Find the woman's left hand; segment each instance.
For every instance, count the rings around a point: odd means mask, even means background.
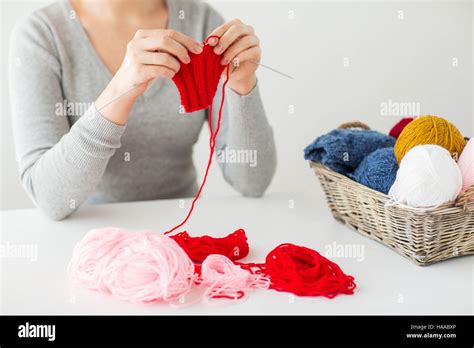
[[[221,39],[211,38],[208,42],[209,45],[214,46],[214,53],[221,55],[221,64],[225,65],[229,64],[230,72],[230,77],[228,86],[241,95],[249,94],[256,84],[256,71],[261,58],[261,51],[259,38],[255,34],[253,27],[242,23],[239,19],[235,19],[216,28],[210,35],[216,35]]]

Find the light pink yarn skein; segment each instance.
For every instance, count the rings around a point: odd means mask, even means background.
[[[194,265],[192,261],[177,243],[169,237],[158,235],[149,231],[132,231],[116,228],[105,228],[90,231],[75,248],[69,267],[69,271],[73,282],[87,288],[110,294],[118,299],[135,303],[150,303],[162,301],[168,302],[188,293],[193,285],[194,277]]]
[[[464,149],[459,158],[458,163],[460,170],[461,170],[463,186],[462,190],[464,191],[471,186],[474,185],[474,138],[471,138],[467,143]],[[474,194],[470,198],[471,201],[474,201]]]
[[[225,298],[235,300],[244,298],[248,290],[253,288],[268,289],[270,285],[270,279],[262,275],[255,275],[235,264],[228,258],[222,255],[214,254],[207,257],[202,264],[201,273],[201,284],[205,286],[206,290],[204,296],[204,300],[208,301],[215,298]]]

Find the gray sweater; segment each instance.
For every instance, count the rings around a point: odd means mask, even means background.
[[[156,80],[134,105],[127,126],[118,126],[103,117],[93,103],[113,77],[95,51],[75,14],[66,0],[43,8],[31,14],[16,26],[12,34],[9,77],[14,136],[21,181],[28,194],[37,206],[53,219],[64,219],[85,202],[94,203],[161,199],[193,196],[197,191],[197,180],[192,158],[193,148],[207,119],[207,109],[189,114],[180,112],[180,100],[178,91],[173,82],[168,80]],[[261,196],[269,185],[276,167],[275,147],[272,130],[267,120],[257,87],[248,95],[242,97],[227,88],[221,131],[217,139],[216,149],[221,154],[219,163],[226,181],[244,196]],[[182,32],[202,42],[212,30],[223,22],[223,18],[207,4],[195,1],[168,0],[169,14],[168,28]],[[221,98],[220,91],[214,99],[214,111]],[[213,120],[218,118],[215,110]]]

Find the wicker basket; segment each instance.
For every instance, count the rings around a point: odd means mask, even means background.
[[[427,265],[451,258],[470,254],[474,254],[474,202],[470,202],[467,198],[474,193],[474,185],[459,196],[457,200],[432,209],[422,209],[397,206],[384,206],[390,200],[388,196],[358,183],[318,163],[310,162],[310,167],[312,167],[319,179],[326,196],[327,202],[335,218],[361,234],[382,243],[411,260],[418,265]]]

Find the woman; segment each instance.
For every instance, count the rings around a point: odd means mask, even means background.
[[[185,115],[181,110],[178,91],[171,79],[182,65],[190,62],[189,52],[201,53],[203,40],[210,35],[219,36],[209,42],[222,58],[221,63],[225,65],[237,59],[239,63],[231,72],[227,88],[221,130],[217,139],[216,151],[254,151],[258,156],[257,166],[246,163],[219,163],[226,181],[245,196],[261,196],[270,183],[276,164],[273,135],[260,99],[255,72],[260,58],[259,41],[252,28],[237,20],[225,23],[220,15],[207,4],[194,1],[174,0],[70,0],[52,4],[33,13],[14,29],[11,45],[10,87],[15,141],[22,183],[32,200],[51,218],[59,220],[68,216],[84,202],[92,203],[143,200],[194,196],[197,191],[196,173],[192,159],[193,147],[207,118],[207,110]],[[219,91],[213,102],[218,103],[221,98]],[[74,111],[85,109],[83,114]]]

